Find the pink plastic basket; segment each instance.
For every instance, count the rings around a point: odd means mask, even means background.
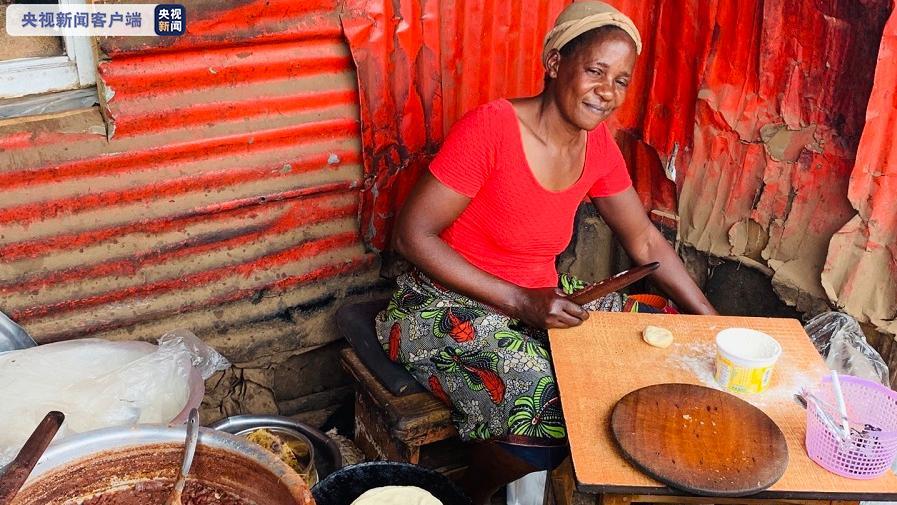
[[[819,405],[813,401],[808,402],[806,444],[808,454],[812,460],[833,473],[853,479],[872,479],[884,473],[891,465],[897,455],[897,393],[873,381],[850,376],[839,376],[850,422],[852,434],[849,440],[842,442],[824,420],[822,409],[828,412],[837,424],[840,418],[829,376],[823,379],[822,384],[814,394],[827,405]]]

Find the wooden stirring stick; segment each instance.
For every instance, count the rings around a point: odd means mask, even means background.
[[[17,455],[10,464],[6,466],[0,478],[0,505],[8,505],[16,495],[27,479],[36,464],[52,440],[65,419],[64,413],[56,411],[50,411],[44,418],[33,432]]]

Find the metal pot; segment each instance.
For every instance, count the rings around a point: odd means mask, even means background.
[[[88,432],[65,439],[49,448],[36,466],[25,486],[14,500],[12,505],[54,505],[99,493],[128,484],[135,484],[153,479],[174,482],[180,466],[184,437],[184,429],[150,425],[126,428],[117,427]],[[295,472],[273,455],[246,440],[213,429],[201,428],[196,453],[189,477],[211,487],[229,492],[259,505],[313,505],[313,500],[305,483]]]
[[[37,344],[24,329],[13,321],[0,310],[0,353],[8,351],[30,348],[36,346]]]

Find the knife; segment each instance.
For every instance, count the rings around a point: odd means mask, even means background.
[[[592,284],[581,290],[568,296],[571,301],[579,305],[583,305],[619,290],[643,278],[654,271],[660,266],[660,262],[653,262],[626,270],[599,282]]]

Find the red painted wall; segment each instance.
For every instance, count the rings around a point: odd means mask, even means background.
[[[897,12],[892,12],[885,28],[878,55],[875,78],[856,159],[850,175],[847,197],[858,213],[837,232],[830,242],[822,279],[827,295],[846,311],[856,314],[893,335],[897,335],[897,239],[897,148],[894,144],[897,133],[897,68]]]

